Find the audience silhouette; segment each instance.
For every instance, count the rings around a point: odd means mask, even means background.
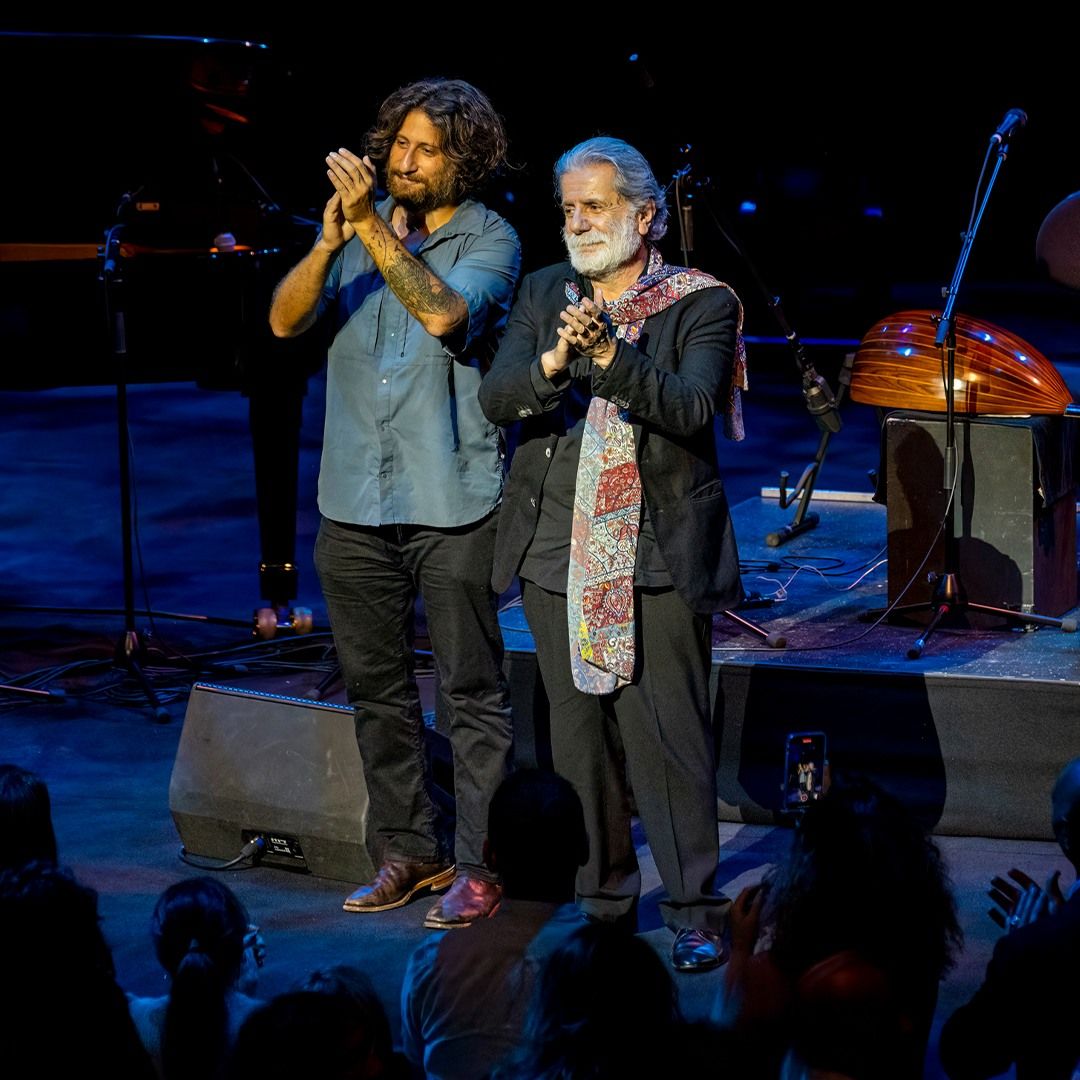
[[[129,998],[132,1019],[160,1075],[167,1080],[221,1076],[227,1053],[245,1017],[261,1003],[236,988],[244,967],[245,941],[249,932],[248,914],[230,888],[214,878],[200,877],[176,882],[162,893],[153,912],[151,930],[156,956],[171,982],[170,994],[158,998]]]
[[[866,778],[835,779],[826,797],[810,805],[794,830],[790,854],[757,886],[742,891],[732,910],[732,957],[726,976],[726,999],[718,1010],[721,1019],[756,1037],[763,1061],[775,1062],[789,1050],[808,1065],[856,1077],[920,1077],[940,980],[951,966],[962,939],[951,889],[939,850],[915,816],[899,801]]]
[[[305,1076],[322,1080],[352,1080],[399,1075],[387,1070],[387,1062],[379,1050],[381,1018],[350,993],[329,993],[322,990],[301,990],[279,995],[250,1015],[239,1031],[227,1074],[230,1080],[296,1080]]]
[[[19,867],[36,860],[52,863],[57,862],[57,848],[51,813],[50,796],[45,782],[34,773],[15,764],[0,764],[0,869]]]
[[[370,1033],[372,1058],[382,1065],[378,1075],[388,1080],[403,1080],[414,1075],[405,1056],[394,1051],[389,1019],[373,982],[361,969],[353,965],[341,964],[314,970],[297,985],[296,990],[345,996],[357,1004],[364,1014],[363,1030]]]
[[[440,1079],[481,1077],[514,1047],[522,1031],[528,998],[543,960],[583,923],[573,900],[577,870],[587,857],[587,840],[581,803],[569,782],[553,773],[527,769],[514,773],[500,785],[490,803],[484,857],[489,868],[500,875],[504,887],[501,904],[491,917],[426,940],[410,957],[402,990],[402,1022],[404,1051],[415,1066]]]
[[[0,921],[7,937],[0,958],[0,1035],[6,1075],[57,1075],[90,1069],[123,1080],[326,1078],[556,1080],[714,1074],[746,1080],[827,1077],[851,1080],[907,1080],[921,1075],[939,987],[962,943],[952,892],[938,846],[904,804],[867,778],[842,776],[798,818],[788,855],[739,895],[730,912],[731,958],[712,1022],[685,1022],[674,983],[657,950],[624,927],[585,920],[574,903],[575,878],[588,847],[580,801],[568,781],[548,771],[521,769],[502,783],[490,805],[484,861],[503,880],[502,904],[485,920],[429,936],[409,959],[401,992],[402,1052],[395,1051],[382,988],[352,963],[317,968],[267,1004],[252,997],[265,946],[239,898],[212,876],[180,880],[160,894],[150,925],[156,957],[171,983],[168,995],[148,999],[122,994],[99,919],[97,894],[58,864],[48,788],[39,776],[15,764],[0,764]],[[1080,952],[1080,766],[1079,756],[1062,768],[1052,791],[1052,824],[1078,879],[1064,892],[1057,872],[1042,886],[1016,867],[992,881],[993,917],[1004,929],[979,991],[946,1022],[939,1042],[942,1065],[954,1080],[994,1077],[1015,1064],[1018,1080],[1072,1078],[1080,1055],[1074,1019],[1080,1000],[1071,972]]]
[[[572,1077],[610,1078],[678,1075],[672,1053],[681,1022],[674,982],[657,952],[644,940],[608,923],[584,923],[551,955],[543,969],[527,1015],[523,1039],[518,1050],[493,1074],[499,1080],[553,1080]]]
[[[938,1048],[946,1073],[955,1080],[970,1080],[999,1075],[1015,1063],[1017,1080],[1070,1080],[1080,1059],[1080,1031],[1075,1024],[1080,1007],[1080,990],[1073,970],[1080,962],[1080,889],[1075,882],[1066,894],[1062,893],[1056,872],[1043,888],[1018,870],[1009,871],[1019,889],[1000,878],[993,879],[992,897],[1007,910],[1003,923],[1008,931],[996,944],[982,984],[970,1002],[960,1007],[945,1023]],[[1051,796],[1052,825],[1061,850],[1076,871],[1080,872],[1080,759],[1071,759],[1058,774]]]
[[[77,882],[70,870],[37,860],[20,867],[0,870],[0,924],[4,932],[4,946],[0,953],[0,1043],[4,1075],[13,1078],[74,1076],[92,1072],[121,1080],[153,1080],[154,1068],[135,1031],[123,992],[116,982],[111,952],[99,925],[97,892]]]

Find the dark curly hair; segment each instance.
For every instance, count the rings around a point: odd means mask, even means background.
[[[365,137],[365,153],[380,167],[385,164],[392,144],[408,112],[419,109],[425,114],[442,136],[441,150],[453,166],[453,200],[457,201],[475,192],[506,162],[507,142],[503,121],[485,95],[469,83],[458,79],[429,78],[399,88],[382,103],[373,126]]]
[[[773,927],[772,954],[783,969],[798,972],[838,950],[853,949],[894,974],[898,969],[926,986],[934,986],[952,966],[963,939],[951,887],[939,848],[915,816],[905,805],[865,776],[836,777],[826,797],[806,810],[788,858],[771,872],[764,919]]]
[[[608,923],[585,923],[552,952],[544,963],[532,994],[519,1047],[493,1073],[495,1080],[564,1080],[571,1077],[591,1078],[666,1075],[654,1058],[665,1055],[670,1066],[670,1044],[677,1025],[682,1021],[677,991],[667,970],[650,943]]]

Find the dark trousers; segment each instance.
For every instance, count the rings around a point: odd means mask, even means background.
[[[503,646],[490,579],[497,515],[492,515],[477,524],[455,529],[403,526],[363,527],[323,519],[314,554],[350,703],[355,707],[356,733],[370,799],[368,831],[375,860],[427,861],[445,858],[428,784],[421,704],[414,671],[413,613],[417,592],[422,597],[443,698],[449,715],[454,771],[456,818],[455,854],[458,867],[490,879],[482,855],[490,799],[508,771],[512,739],[508,685],[502,669]]]
[[[693,614],[675,590],[636,590],[637,672],[634,683],[603,697],[585,694],[575,688],[570,667],[566,597],[523,581],[523,602],[549,704],[554,769],[571,781],[583,801],[590,848],[588,862],[578,873],[577,895],[583,911],[603,919],[633,918],[641,883],[633,842],[627,779],[667,896],[660,906],[665,923],[675,929],[685,926],[723,928],[730,901],[712,890],[718,858],[715,746],[710,719],[709,692],[711,649],[709,621]]]

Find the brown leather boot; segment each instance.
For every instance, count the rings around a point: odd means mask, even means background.
[[[372,883],[363,885],[344,901],[343,910],[356,913],[370,913],[396,908],[404,905],[418,892],[425,890],[434,891],[445,887],[453,881],[455,876],[455,867],[442,862],[416,862],[387,859],[383,864]]]
[[[461,873],[456,879],[452,887],[429,911],[424,922],[425,927],[433,929],[449,929],[465,927],[478,920],[493,915],[497,910],[501,900],[502,888],[498,883]]]

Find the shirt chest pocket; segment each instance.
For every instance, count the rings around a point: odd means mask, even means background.
[[[405,357],[407,350],[416,351],[417,347],[422,347],[423,343],[420,339],[410,340],[417,336],[427,337],[419,326],[410,326],[409,316],[403,305],[389,289],[385,288],[381,291],[379,309],[376,319],[370,323],[371,338],[368,346],[373,354],[380,357],[393,358]]]

